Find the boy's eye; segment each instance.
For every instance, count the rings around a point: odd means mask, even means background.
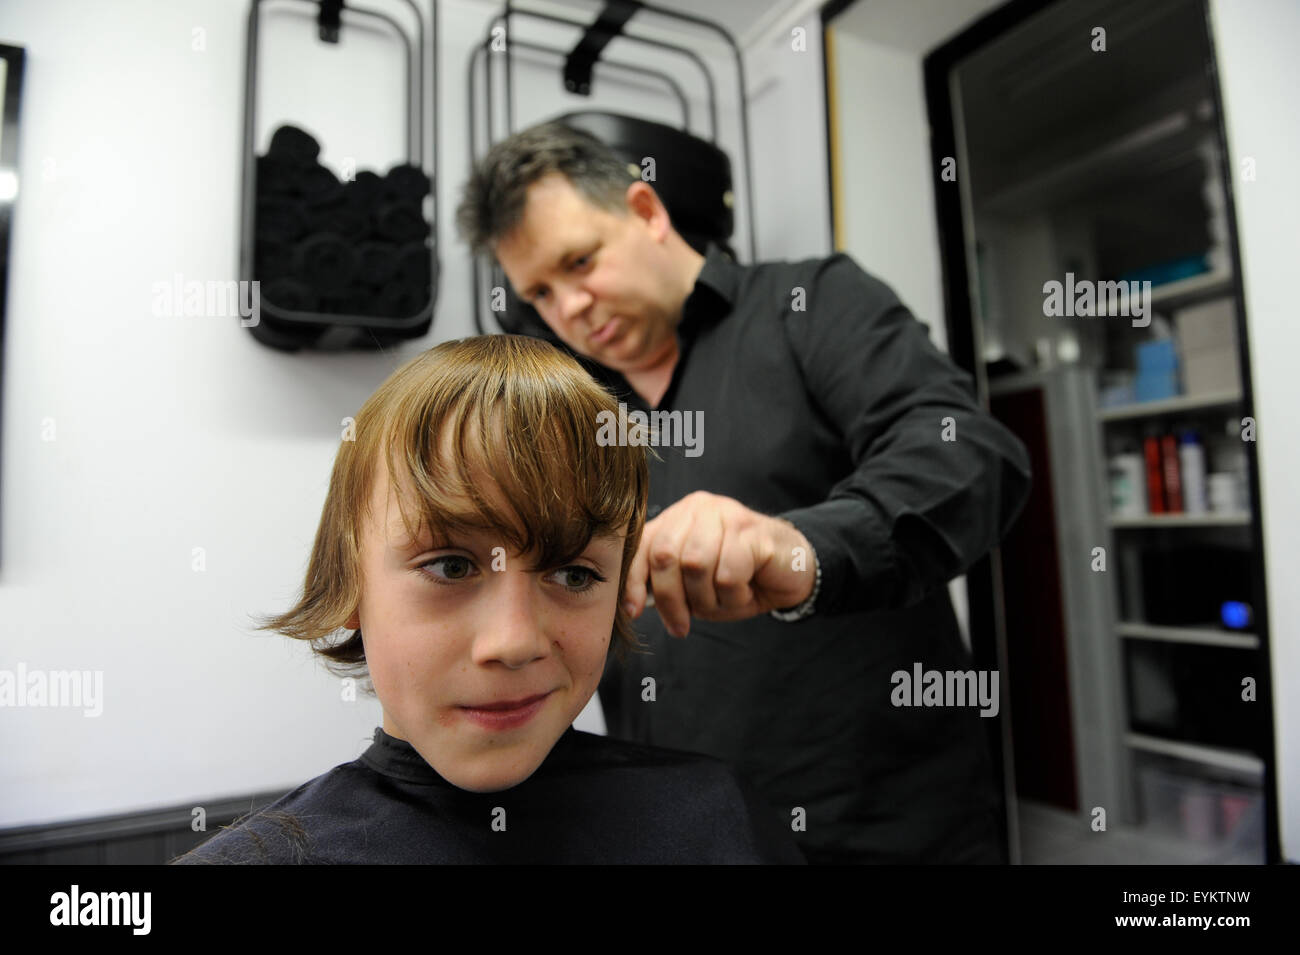
[[[463,579],[469,576],[469,570],[472,566],[472,562],[467,558],[459,555],[449,555],[432,559],[421,566],[428,567],[445,563],[451,566],[446,572],[446,578],[438,574],[433,575],[436,580],[449,579]]]
[[[564,585],[577,593],[585,592],[595,586],[595,583],[605,579],[589,568],[579,565],[574,565],[555,571]],[[578,574],[577,583],[572,582],[574,573]]]
[[[451,581],[463,580],[472,577],[473,563],[469,558],[459,555],[444,555],[430,560],[421,565],[421,570],[439,565],[443,567],[442,573],[428,572],[427,575],[437,584],[450,585]],[[550,576],[557,578],[562,586],[573,593],[583,593],[591,589],[599,582],[604,582],[607,578],[588,567],[581,565],[569,565],[553,572]]]

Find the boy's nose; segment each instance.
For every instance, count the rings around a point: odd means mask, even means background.
[[[473,643],[472,654],[475,663],[501,662],[511,669],[517,669],[549,654],[549,643],[543,632],[534,576],[525,572],[507,570],[494,573],[499,579],[495,588],[485,595],[486,606],[476,617],[477,631]]]

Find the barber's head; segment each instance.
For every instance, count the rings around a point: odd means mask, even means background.
[[[473,171],[464,189],[457,215],[459,231],[475,255],[494,254],[516,293],[533,307],[560,339],[577,352],[620,371],[647,367],[675,345],[674,329],[703,260],[674,229],[666,209],[652,187],[596,137],[554,121],[531,127],[495,144]]]

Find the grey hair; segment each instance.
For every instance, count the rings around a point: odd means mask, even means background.
[[[522,221],[528,187],[552,173],[561,173],[586,200],[611,212],[626,213],[626,188],[640,177],[602,141],[588,133],[554,120],[529,127],[493,145],[485,157],[476,165],[462,191],[456,217],[459,234],[474,256],[490,254],[495,244],[515,229]]]

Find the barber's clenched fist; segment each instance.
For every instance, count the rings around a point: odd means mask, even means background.
[[[687,635],[691,615],[707,620],[734,621],[798,605],[811,595],[816,578],[812,547],[802,533],[790,523],[751,510],[729,497],[698,491],[683,498],[646,524],[627,579],[625,604],[631,617],[638,617],[646,604],[647,584],[652,591],[654,604],[669,632],[678,637]]]

